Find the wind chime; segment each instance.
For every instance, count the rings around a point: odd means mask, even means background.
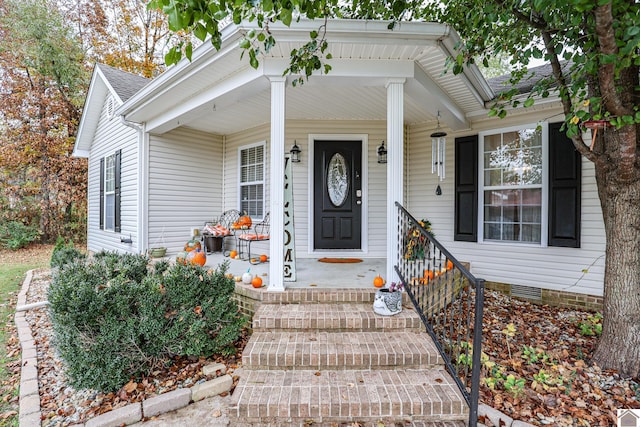
[[[445,167],[446,139],[447,133],[441,129],[439,120],[440,115],[438,110],[437,117],[437,126],[435,131],[430,136],[432,140],[432,174],[437,173],[440,182],[444,181],[445,177]],[[439,183],[436,189],[436,195],[441,195],[442,191]]]

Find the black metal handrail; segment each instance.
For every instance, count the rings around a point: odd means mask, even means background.
[[[400,204],[396,202],[398,209],[398,229],[397,250],[398,256],[395,269],[420,317],[444,360],[445,366],[456,382],[469,407],[469,426],[473,427],[477,426],[481,362],[482,324],[484,297],[484,280],[475,278],[462,263],[453,257],[451,253],[435,239],[434,235],[425,229],[425,223],[417,220]]]

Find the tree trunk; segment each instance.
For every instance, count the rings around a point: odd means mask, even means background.
[[[602,368],[618,370],[622,375],[636,377],[640,375],[640,202],[640,180],[637,166],[634,179],[626,182],[620,179],[618,164],[608,162],[596,163],[596,176],[603,214],[606,236],[606,262],[604,284],[604,308],[603,331],[592,360]],[[615,139],[625,137],[614,131],[612,135],[607,137],[606,143],[615,145]]]

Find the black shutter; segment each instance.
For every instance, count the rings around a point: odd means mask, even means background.
[[[581,192],[581,157],[575,148],[572,142],[561,129],[562,123],[550,123],[549,128],[549,226],[548,246],[580,247]]]
[[[115,211],[114,215],[115,223],[115,232],[121,232],[121,213],[120,215],[121,200],[121,150],[117,150],[115,154],[114,176],[115,184]]]
[[[104,207],[105,203],[104,196],[104,192],[105,170],[105,160],[103,157],[100,161],[100,188],[99,193],[100,197],[99,204],[99,228],[104,230]]]
[[[455,139],[455,219],[454,240],[459,241],[466,241],[477,242],[478,214],[478,136],[474,135]]]

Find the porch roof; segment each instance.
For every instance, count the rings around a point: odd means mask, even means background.
[[[447,58],[454,56],[459,37],[451,27],[436,23],[402,22],[392,31],[387,29],[387,21],[331,20],[327,26],[327,37],[332,58],[328,63],[333,67],[329,75],[314,75],[304,85],[287,90],[286,119],[343,120],[386,120],[386,82],[391,78],[406,78],[404,114],[406,124],[434,121],[438,111],[442,122],[452,130],[469,129],[468,114],[484,109],[484,103],[493,98],[493,92],[475,65],[468,67],[459,75],[444,71]],[[125,115],[127,120],[146,124],[147,132],[163,133],[177,127],[184,126],[216,134],[228,134],[270,122],[270,76],[281,76],[288,64],[290,51],[306,42],[310,31],[317,29],[319,22],[304,20],[290,26],[274,25],[269,28],[278,42],[269,54],[261,59],[257,71],[250,67],[247,59],[240,59],[242,49],[237,45],[244,33],[256,26],[249,23],[224,28],[222,48],[217,51],[207,42],[194,51],[192,62],[184,60],[168,70],[125,102],[115,113]]]

